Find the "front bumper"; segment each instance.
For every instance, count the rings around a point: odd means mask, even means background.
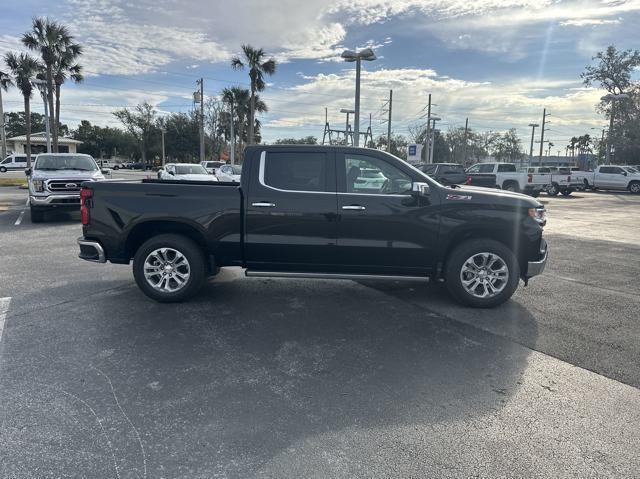
[[[106,257],[104,249],[100,243],[96,241],[91,240],[87,240],[81,237],[76,240],[80,248],[80,253],[78,257],[81,259],[92,262],[105,263],[106,261]]]
[[[546,241],[543,239],[541,239],[540,250],[540,255],[543,257],[539,260],[533,261],[529,261],[527,267],[527,271],[526,278],[534,277],[541,274],[544,270],[547,262],[548,256],[548,247]]]
[[[80,208],[80,194],[52,194],[47,196],[38,196],[30,195],[30,205],[33,207],[59,207]]]

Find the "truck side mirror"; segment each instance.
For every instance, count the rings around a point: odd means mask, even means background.
[[[627,172],[623,172],[622,174],[623,176],[627,176],[628,175]]]
[[[26,177],[31,176],[32,172],[32,169],[31,168],[27,168],[24,170]]]
[[[412,185],[412,194],[420,196],[428,196],[430,193],[430,187],[428,183],[420,182],[413,182]]]

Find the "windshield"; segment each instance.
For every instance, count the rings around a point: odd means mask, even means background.
[[[625,167],[624,169],[628,172],[633,174],[638,173],[638,170],[636,168],[630,167]]]
[[[39,155],[36,162],[35,167],[36,170],[51,170],[49,171],[61,170],[97,171],[98,169],[94,159],[90,157],[81,155],[76,156],[72,155]]]
[[[191,165],[176,165],[176,173],[180,175],[193,174],[208,174],[204,167],[202,165],[195,164]]]

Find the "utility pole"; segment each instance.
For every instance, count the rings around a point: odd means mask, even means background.
[[[161,128],[162,150],[162,167],[164,167],[166,162],[165,149],[165,136],[166,130],[164,126]]]
[[[543,116],[541,130],[540,151],[540,155],[538,164],[540,165],[542,164],[542,160],[544,147],[544,138],[546,119],[546,108],[544,108],[543,111]]]
[[[466,165],[467,148],[468,134],[468,118],[467,116],[465,123],[464,137],[463,152],[463,157],[462,162],[463,160],[463,166]]]
[[[429,164],[431,159],[430,148],[430,132],[431,110],[431,94],[429,94],[428,97],[427,125],[426,129],[425,144],[425,163]]]
[[[204,126],[204,93],[203,78],[199,79],[201,80],[197,80],[197,83],[200,87],[200,132],[200,160],[201,162],[205,161],[205,149]]]
[[[230,161],[232,165],[235,165],[235,143],[234,120],[234,106],[233,97],[230,100],[230,133],[231,137],[230,152]]]
[[[538,124],[534,124],[532,123],[528,125],[528,126],[532,127],[532,131],[530,149],[530,153],[529,166],[531,166],[533,162],[533,150],[534,144],[535,128],[539,126]]]
[[[388,114],[387,137],[387,152],[391,152],[391,132],[392,110],[392,96],[393,92],[390,88],[388,106]]]

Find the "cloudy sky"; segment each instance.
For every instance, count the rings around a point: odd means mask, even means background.
[[[247,73],[230,70],[229,61],[243,42],[264,48],[279,61],[278,70],[263,95],[271,111],[262,117],[264,140],[322,134],[326,107],[332,124],[344,124],[340,108],[353,108],[354,65],[340,62],[339,55],[346,48],[374,47],[379,59],[365,65],[362,81],[362,114],[366,125],[371,112],[374,135],[386,131],[380,111],[390,88],[394,91],[393,132],[407,135],[411,126],[423,124],[422,113],[430,92],[443,129],[464,125],[465,117],[476,131],[516,129],[528,149],[531,122],[540,122],[544,106],[550,113],[549,136],[559,150],[569,137],[599,128],[606,122],[593,109],[602,92],[583,87],[579,76],[594,54],[612,43],[620,49],[639,47],[640,0],[271,0],[237,0],[230,2],[203,0],[57,0],[23,0],[2,3],[0,21],[0,53],[21,49],[19,36],[30,27],[31,17],[48,15],[68,25],[86,51],[81,61],[88,78],[79,86],[64,86],[62,120],[72,126],[83,118],[102,125],[117,124],[111,113],[113,109],[149,100],[162,113],[189,110],[196,79],[204,77],[206,95],[216,96],[223,87],[248,84]],[[20,110],[22,101],[15,89],[5,96],[5,110]],[[35,110],[43,108],[37,99]]]

